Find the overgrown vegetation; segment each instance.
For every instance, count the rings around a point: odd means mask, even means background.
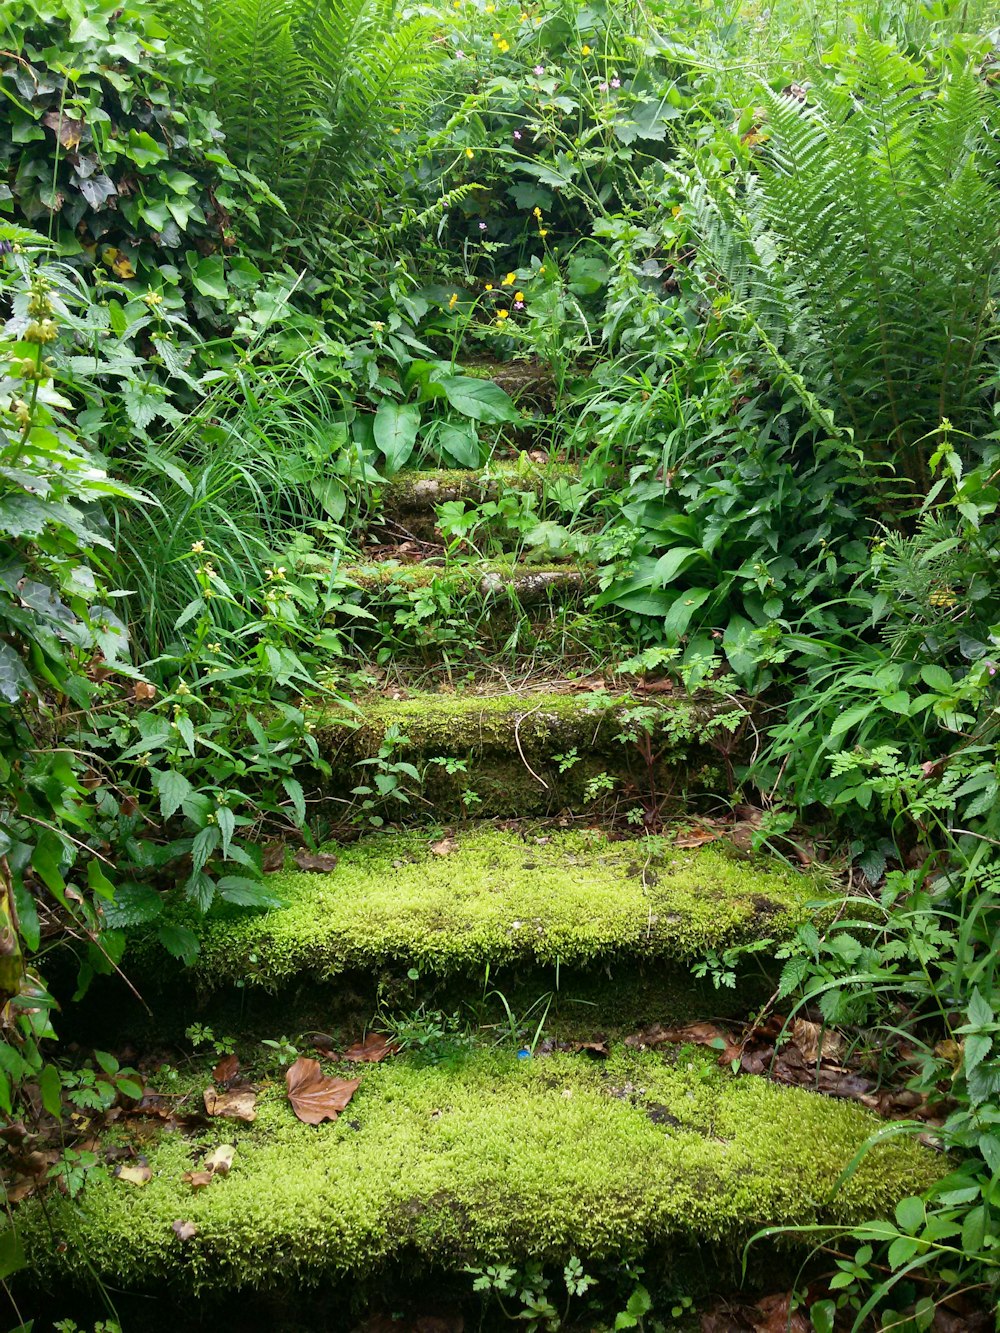
[[[707,947],[691,971],[729,990],[772,949],[772,994],[730,1064],[771,1031],[773,1065],[800,1019],[837,1038],[874,1089],[905,1096],[876,1137],[931,1135],[950,1165],[932,1190],[845,1232],[806,1226],[818,1249],[786,1312],[827,1330],[948,1328],[995,1313],[1000,1213],[1000,990],[997,985],[1000,450],[996,309],[1000,285],[1000,13],[986,0],[865,0],[732,6],[720,0],[488,0],[406,6],[391,0],[6,1],[0,14],[0,1064],[0,1115],[60,1145],[40,1174],[72,1198],[101,1163],[70,1111],[130,1106],[145,1092],[129,1062],[103,1050],[83,1066],[59,1046],[60,1008],[163,950],[198,976],[200,942],[258,929],[257,915],[279,906],[284,842],[324,867],[321,842],[412,826],[445,859],[456,831],[519,791],[498,751],[532,792],[516,813],[604,823],[624,832],[722,840],[808,865],[841,893],[841,905],[753,947]],[[591,1282],[575,1253],[554,1284],[543,1268],[477,1268],[473,1280],[506,1316],[539,1328],[567,1327]],[[441,743],[421,689],[467,700],[514,693],[517,706],[499,739],[484,721]],[[563,736],[538,713],[544,692],[620,700],[616,734]],[[460,1021],[413,994],[410,1018],[383,1018],[406,1049],[477,1044]],[[669,1327],[690,1311],[676,1291],[659,1309],[631,1266],[616,1327]],[[430,728],[415,739],[392,722],[375,736],[380,694]],[[16,1205],[0,1238],[0,1279],[22,1267]],[[671,695],[675,724],[638,696]]]

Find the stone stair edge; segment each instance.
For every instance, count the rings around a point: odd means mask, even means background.
[[[29,1203],[19,1211],[20,1234],[38,1275],[100,1280],[127,1289],[165,1280],[183,1290],[276,1287],[369,1271],[413,1255],[441,1272],[499,1261],[636,1254],[651,1246],[724,1245],[730,1251],[762,1226],[849,1222],[889,1211],[899,1198],[924,1188],[943,1171],[940,1159],[911,1141],[894,1140],[874,1147],[838,1192],[833,1186],[879,1121],[854,1105],[751,1077],[731,1079],[702,1055],[671,1064],[656,1054],[615,1048],[601,1063],[578,1054],[519,1060],[510,1052],[477,1051],[457,1066],[420,1066],[400,1056],[372,1066],[337,1067],[339,1073],[362,1079],[347,1110],[334,1122],[312,1127],[295,1121],[278,1080],[259,1099],[255,1124],[219,1120],[193,1138],[174,1131],[135,1138],[153,1176],[143,1187],[112,1178],[92,1183],[76,1201],[55,1198],[45,1211]],[[222,1140],[234,1147],[232,1170],[195,1193],[182,1177]]]

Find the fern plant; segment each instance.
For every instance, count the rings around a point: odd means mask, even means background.
[[[984,416],[1000,258],[1000,216],[996,207],[1000,124],[997,94],[971,65],[930,77],[895,48],[862,31],[845,65],[813,68],[808,84],[777,92],[761,81],[751,95],[762,110],[760,141],[742,171],[723,176],[697,172],[688,193],[693,223],[706,254],[784,376],[846,422],[871,460],[896,466],[923,493],[929,484],[927,462],[942,420],[972,433]]]
[[[441,51],[434,21],[426,16],[401,17],[399,0],[316,0],[304,6],[300,0],[169,0],[162,15],[206,75],[206,94],[225,133],[230,155],[242,168],[261,178],[281,201],[296,234],[307,242],[321,233],[325,219],[363,192],[373,165],[392,161],[394,135],[406,118],[416,116],[430,99]]]

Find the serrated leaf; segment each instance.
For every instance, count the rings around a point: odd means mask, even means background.
[[[194,790],[191,783],[184,775],[173,769],[152,771],[152,780],[159,797],[161,816],[168,820],[180,807],[183,801],[190,797]]]

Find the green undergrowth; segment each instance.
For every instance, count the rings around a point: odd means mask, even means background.
[[[618,1050],[604,1063],[566,1054],[520,1061],[506,1053],[477,1053],[451,1066],[417,1066],[401,1058],[361,1069],[361,1086],[338,1121],[312,1129],[294,1119],[280,1082],[265,1088],[252,1126],[223,1121],[192,1137],[127,1125],[119,1133],[147,1157],[153,1177],[144,1188],[113,1179],[95,1183],[73,1204],[58,1200],[21,1213],[20,1226],[38,1278],[97,1273],[105,1283],[135,1288],[166,1281],[182,1289],[267,1287],[314,1282],[345,1272],[368,1273],[391,1259],[408,1256],[443,1269],[498,1260],[641,1254],[647,1246],[697,1241],[732,1246],[764,1224],[857,1220],[884,1211],[940,1174],[939,1159],[910,1142],[876,1147],[832,1200],[837,1179],[877,1122],[858,1108],[755,1078],[731,1079],[701,1054],[685,1050],[674,1067],[652,1054]],[[181,1179],[202,1154],[225,1139],[236,1147],[232,1172],[196,1193]],[[192,1221],[197,1234],[182,1242],[172,1227],[176,1221]]]
[[[678,851],[665,836],[616,841],[596,832],[559,832],[528,837],[487,827],[459,833],[447,852],[421,835],[374,835],[354,845],[336,849],[339,860],[332,873],[282,872],[269,877],[270,890],[286,904],[266,913],[211,920],[200,924],[201,952],[193,967],[201,984],[277,987],[302,974],[329,978],[350,969],[368,969],[399,962],[441,975],[514,962],[574,965],[617,958],[688,962],[706,951],[783,935],[808,915],[808,904],[823,896],[818,880],[774,862],[760,864],[733,859],[720,850]]]

